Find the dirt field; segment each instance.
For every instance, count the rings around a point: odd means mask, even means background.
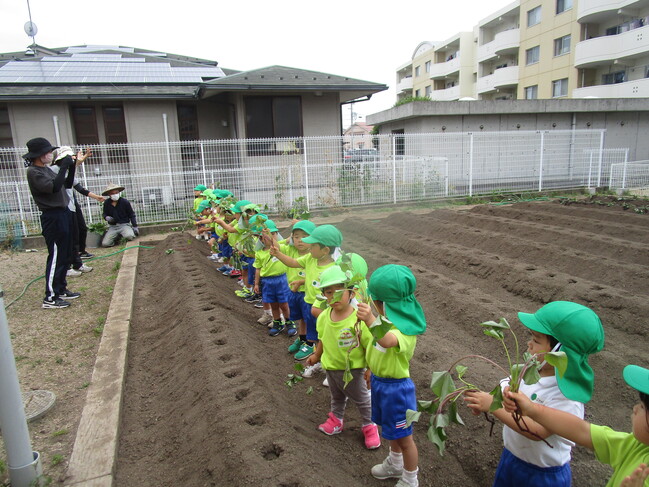
[[[329,410],[329,394],[319,374],[288,390],[283,381],[294,369],[286,335],[271,338],[256,321],[260,312],[235,296],[236,282],[217,273],[205,257],[205,246],[185,234],[173,234],[151,250],[141,253],[129,355],[129,367],[116,479],[118,486],[184,485],[189,486],[368,486],[393,485],[370,477],[369,469],[384,458],[388,446],[369,452],[363,447],[358,414],[353,404],[347,409],[344,433],[330,438],[315,430]],[[516,319],[516,311],[532,312],[551,300],[572,300],[592,307],[600,315],[606,330],[606,348],[590,360],[596,375],[595,396],[586,408],[588,420],[629,431],[631,407],[637,396],[621,379],[622,368],[630,362],[648,367],[646,321],[649,311],[649,216],[624,209],[612,200],[597,204],[522,203],[506,206],[479,206],[469,209],[436,210],[422,215],[399,213],[373,219],[348,218],[338,226],[344,235],[343,249],[363,254],[372,270],[388,262],[409,265],[418,279],[418,297],[426,313],[429,329],[419,340],[410,369],[421,399],[428,399],[431,372],[447,368],[457,357],[478,352],[505,362],[498,343],[482,335],[478,322],[506,317],[524,341],[527,335]],[[426,421],[414,428],[420,455],[420,486],[490,486],[502,445],[500,424],[489,437],[489,424],[459,408],[467,426],[449,428],[448,452],[442,458],[426,439]],[[604,486],[610,470],[598,464],[591,453],[577,447],[572,462],[575,486]],[[482,364],[469,362],[469,380],[491,390],[499,375]],[[306,395],[308,385],[314,386],[314,394]]]

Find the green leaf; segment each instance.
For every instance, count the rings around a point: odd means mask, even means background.
[[[523,380],[526,384],[531,385],[537,383],[541,377],[538,370],[538,366],[536,363],[532,363],[525,371],[523,376]]]
[[[497,322],[492,321],[488,321],[480,323],[480,326],[491,328],[509,329],[511,328],[509,324],[505,318],[499,318],[501,319]]]
[[[489,409],[489,412],[497,411],[495,410],[502,408],[503,396],[501,386],[499,383],[490,393],[493,397],[492,403]]]
[[[312,395],[314,391],[313,386],[309,386],[306,391],[307,396],[308,395]]]
[[[460,364],[459,364],[456,366],[456,370],[459,379],[462,379],[464,375],[468,369],[469,368]]]
[[[438,408],[439,406],[439,401],[433,401],[419,400],[417,401],[418,405],[418,411],[425,412],[429,414],[434,414]]]
[[[393,327],[393,323],[384,316],[383,315],[379,315],[369,328],[369,329],[375,340],[379,340],[383,338],[388,331]]]
[[[434,394],[440,398],[444,398],[445,397],[456,389],[454,382],[451,375],[447,370],[442,372],[433,372],[432,377],[431,385],[430,387]]]
[[[436,428],[432,426],[428,428],[427,436],[429,441],[435,445],[438,449],[441,457],[445,450],[445,442],[447,437],[445,433],[443,428]]]
[[[500,329],[486,328],[482,332],[487,336],[498,339],[499,340],[504,340],[504,334]]]
[[[449,414],[447,413],[438,413],[440,414],[435,414],[431,419],[431,423],[434,427],[439,428],[443,428],[450,425],[450,421]]]
[[[564,375],[568,365],[568,360],[567,356],[564,352],[558,351],[556,352],[547,352],[545,355],[545,360],[550,364],[556,368],[561,378]]]
[[[413,422],[417,422],[421,416],[421,412],[408,409],[406,412],[406,423],[407,427],[410,427]]]
[[[449,420],[453,423],[463,425],[465,424],[459,415],[457,409],[457,402],[453,401],[450,405],[448,411]],[[460,397],[462,396],[458,396],[458,398]]]
[[[294,370],[301,373],[305,370],[305,367],[300,363],[295,363],[293,366]]]
[[[343,378],[344,384],[344,388],[346,388],[349,383],[353,380],[353,376],[349,368],[348,368],[344,371]],[[346,366],[349,367],[349,364]]]

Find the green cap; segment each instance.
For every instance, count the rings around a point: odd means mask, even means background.
[[[247,200],[238,200],[230,210],[234,213],[241,213],[244,206],[251,204],[251,202]]]
[[[204,185],[200,184],[194,188],[194,191],[201,191],[201,192],[206,190],[208,188]]]
[[[337,284],[346,284],[349,280],[349,276],[337,265],[333,265],[324,270],[321,274],[319,283],[315,287],[320,289]]]
[[[292,228],[292,232],[299,229],[310,235],[316,227],[316,224],[308,220],[300,220],[294,224]]]
[[[270,219],[265,221],[266,226],[270,232],[278,232],[278,230],[275,223],[271,220]]]
[[[302,241],[309,244],[317,243],[331,248],[338,247],[342,244],[343,237],[340,231],[334,225],[322,225],[315,228],[308,237],[303,238]]]
[[[628,385],[642,393],[649,395],[649,370],[645,368],[635,365],[627,365],[623,371],[623,376]]]
[[[368,272],[368,265],[363,257],[356,253],[346,253],[336,261],[337,266],[344,264],[349,258],[349,265],[352,269],[354,275],[358,274],[362,276],[362,277],[366,277]]]
[[[594,373],[588,362],[588,356],[601,350],[604,345],[604,332],[601,321],[595,312],[585,306],[577,303],[564,301],[557,301],[546,304],[534,314],[524,313],[518,313],[519,320],[528,328],[537,332],[552,336],[561,343],[560,351],[566,352],[568,360],[568,366],[562,378],[555,372],[559,389],[569,399],[584,403],[588,402],[592,397],[594,381]]]
[[[213,191],[217,198],[222,199],[220,198],[225,198],[231,196],[233,196],[233,193],[227,190],[223,189],[215,189]]]
[[[423,310],[414,295],[416,287],[416,278],[408,267],[400,265],[389,264],[378,268],[371,275],[368,289],[371,297],[384,303],[386,317],[393,322],[394,326],[405,335],[419,335],[425,332],[426,322]]]
[[[268,227],[267,222],[268,224],[268,216],[264,214],[259,213],[252,216],[248,223],[248,227],[250,231],[254,233],[261,234],[264,228],[264,226]]]
[[[244,211],[253,210],[258,213],[260,212],[260,208],[259,205],[251,203],[250,203],[246,205],[241,205],[241,209]]]
[[[203,200],[198,206],[196,210],[196,213],[201,213],[206,209],[211,208],[211,204],[209,200]]]

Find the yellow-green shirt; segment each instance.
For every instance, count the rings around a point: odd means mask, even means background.
[[[193,208],[195,214],[198,208],[201,202],[204,201],[205,198],[201,196],[200,197],[196,197],[193,202]]]
[[[269,250],[262,249],[255,252],[255,260],[253,264],[254,268],[260,269],[260,277],[268,277],[281,275],[286,273],[287,266],[276,257],[271,256]]]
[[[316,296],[320,291],[314,285],[315,282],[319,282],[321,273],[326,269],[334,265],[333,261],[330,263],[323,266],[318,266],[318,260],[311,256],[311,254],[306,254],[296,259],[298,263],[304,268],[305,276],[305,295],[304,299],[307,304],[313,304],[316,300]]]
[[[234,227],[236,231],[237,232],[233,232],[229,233],[228,240],[231,246],[234,247],[237,242],[238,242],[240,235],[241,232],[239,231],[238,222],[230,223],[230,225]]]
[[[298,251],[297,248],[292,245],[289,245],[287,240],[279,242],[279,248],[282,253],[297,260],[301,256]],[[287,267],[286,273],[289,284],[294,281],[301,280],[305,279],[305,272],[304,268],[299,268]],[[305,292],[305,284],[299,287],[298,292]]]
[[[340,321],[332,321],[331,316],[332,308],[327,308],[318,316],[316,327],[319,339],[323,345],[323,354],[321,358],[322,367],[326,370],[345,370],[346,357],[349,347],[354,343],[355,337],[354,326],[357,321],[356,309],[346,318]],[[366,367],[366,363],[365,352],[360,343],[350,354],[350,369],[361,369]],[[361,338],[363,334],[368,334],[371,342],[371,334],[364,325],[361,324]]]
[[[365,349],[367,364],[374,375],[384,378],[392,378],[397,379],[409,377],[409,363],[413,355],[416,344],[416,335],[411,336],[402,334],[394,325],[389,332],[395,335],[398,341],[398,345],[387,349],[381,346],[377,343],[372,345],[373,337],[368,329],[367,335],[362,335],[362,344]]]

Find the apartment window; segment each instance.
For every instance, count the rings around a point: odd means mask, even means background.
[[[570,51],[571,35],[568,35],[561,37],[554,40],[554,56],[560,56],[569,53]]]
[[[556,14],[559,14],[567,10],[568,10],[572,9],[573,5],[573,0],[557,0],[556,5]]]
[[[251,96],[245,98],[245,109],[246,131],[247,137],[260,139],[298,137],[302,136],[301,98],[297,96]],[[256,142],[249,143],[248,148],[249,155],[270,155],[287,152],[285,148],[276,147],[275,141]],[[293,150],[301,149],[296,144]]]
[[[626,71],[619,71],[612,73],[604,74],[602,77],[602,84],[613,84],[622,83],[626,81]]]
[[[425,71],[426,73],[430,73],[431,69],[431,61],[427,61],[425,64]]]
[[[420,97],[420,93],[421,94],[419,89],[418,89],[416,90],[415,91],[415,97]]]
[[[420,75],[420,66],[416,66],[415,69],[415,77],[421,76]]]
[[[561,79],[552,81],[552,97],[554,98],[567,96],[568,92],[568,78]]]
[[[526,50],[526,65],[528,65],[535,64],[539,62],[540,54],[540,46],[536,46]]]
[[[425,87],[425,95],[426,97],[430,97],[432,93],[432,89],[431,85],[429,85]]]
[[[539,6],[533,9],[532,9],[527,12],[527,26],[530,27],[535,25],[541,22],[541,6]]]
[[[532,85],[534,86],[525,87],[524,93],[525,97],[525,99],[537,99],[538,97],[538,85]]]

